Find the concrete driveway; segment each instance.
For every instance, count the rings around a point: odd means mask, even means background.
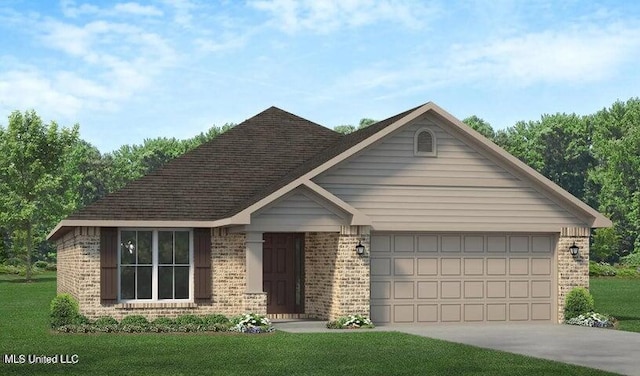
[[[629,375],[640,376],[640,334],[615,330],[583,327],[555,324],[515,324],[509,325],[483,324],[481,325],[385,326],[377,327],[371,331],[395,331],[480,347],[494,349],[539,358],[552,360]],[[285,321],[273,323],[278,330],[299,333],[329,332],[334,333],[354,333],[359,331],[345,330],[328,330],[323,321]]]
[[[629,375],[640,375],[640,333],[565,325],[522,324],[506,325],[482,325],[401,326],[387,326],[378,328],[382,330],[391,330],[454,342],[552,360],[594,368]]]

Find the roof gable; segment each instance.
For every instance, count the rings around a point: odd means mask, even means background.
[[[346,136],[311,159],[293,170],[282,179],[263,190],[235,210],[235,218],[242,218],[284,194],[302,183],[306,182],[381,140],[417,118],[424,115],[436,117],[439,123],[444,125],[458,137],[463,138],[465,142],[473,145],[486,156],[493,159],[523,179],[529,182],[539,191],[570,211],[578,214],[591,227],[609,227],[613,225],[610,220],[533,169],[448,113],[433,103],[429,102],[423,105],[404,112]]]

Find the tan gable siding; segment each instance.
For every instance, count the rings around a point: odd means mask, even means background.
[[[560,227],[584,225],[580,220],[531,187],[466,144],[448,133],[434,123],[424,119],[418,119],[387,139],[317,177],[313,181],[372,218],[374,230],[424,230],[547,231],[559,231]],[[429,127],[437,136],[437,157],[414,157],[413,140],[415,132],[422,127]]]
[[[247,230],[271,232],[275,231],[279,232],[288,231],[292,232],[323,231],[335,232],[340,231],[340,226],[347,224],[346,214],[340,212],[338,209],[328,208],[331,204],[328,203],[322,204],[322,199],[314,197],[314,194],[303,188],[298,188],[288,195],[262,210],[251,216],[251,224],[247,226]]]
[[[324,174],[315,181],[321,185],[331,183],[384,184],[424,186],[427,178],[430,186],[507,187],[520,187],[519,180],[432,123],[421,121],[406,127],[395,135],[361,154],[347,163],[340,165]],[[435,132],[437,140],[437,157],[414,157],[413,141],[415,132],[424,126]]]

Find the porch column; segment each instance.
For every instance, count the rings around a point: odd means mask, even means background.
[[[246,232],[246,293],[263,293],[263,232]]]

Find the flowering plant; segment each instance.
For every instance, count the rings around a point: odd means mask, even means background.
[[[609,328],[614,327],[615,318],[611,317],[599,313],[593,312],[588,313],[579,315],[578,316],[565,321],[568,325],[577,325],[581,326],[594,327]]]
[[[373,328],[374,326],[371,320],[365,316],[361,315],[350,315],[346,316],[343,316],[334,321],[327,322],[327,328],[334,329],[348,329],[369,328]]]
[[[231,329],[233,331],[244,333],[262,333],[275,331],[273,326],[268,318],[257,314],[251,313],[247,313],[242,315],[237,316],[231,319],[233,325]]]

